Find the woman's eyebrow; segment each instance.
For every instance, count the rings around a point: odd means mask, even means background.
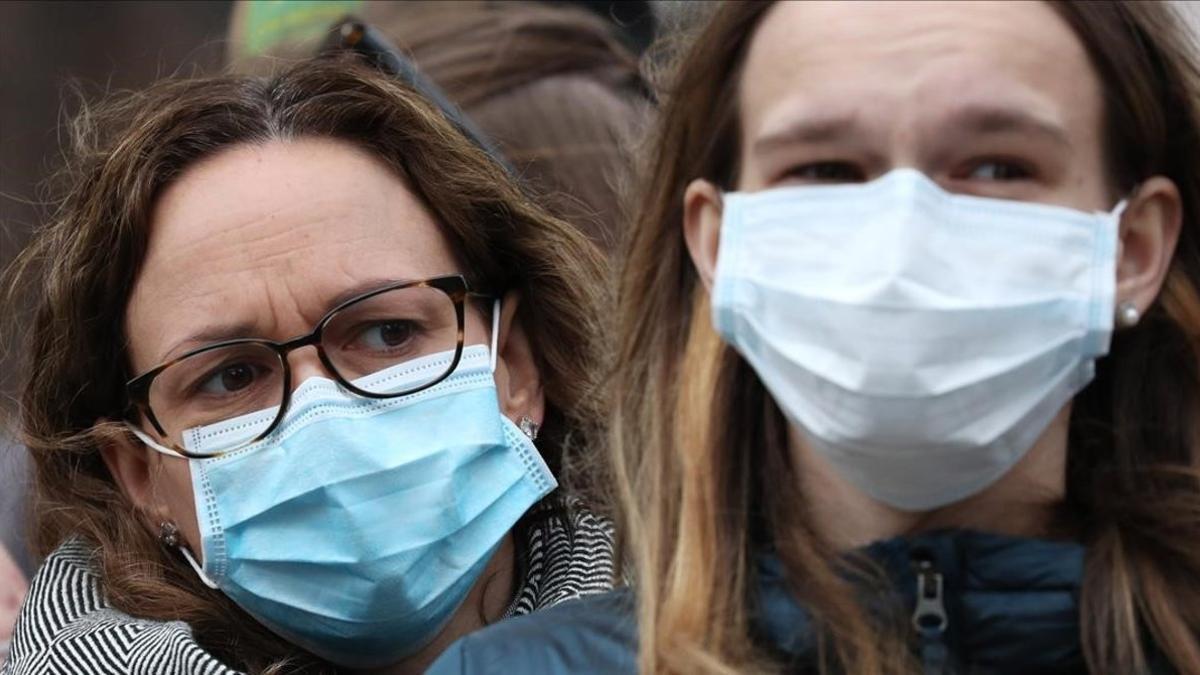
[[[395,283],[399,283],[403,279],[378,277],[365,280],[357,283],[339,293],[326,303],[325,311],[330,311],[344,303],[359,296]]]
[[[166,362],[192,349],[227,340],[252,337],[258,326],[252,322],[244,321],[207,326],[185,337],[173,344],[159,361]],[[381,277],[368,279],[357,283],[339,293],[326,303],[327,312],[358,296],[394,283],[398,283],[398,279]]]
[[[159,360],[160,364],[182,355],[188,351],[210,344],[233,339],[250,337],[255,328],[253,322],[235,322],[208,326],[187,336],[176,342],[169,348]]]

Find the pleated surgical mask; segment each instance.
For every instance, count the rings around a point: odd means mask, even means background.
[[[714,323],[720,335],[748,361],[785,414],[815,451],[826,457],[843,477],[873,497],[904,510],[925,510],[963,499],[988,487],[1022,458],[1072,396],[1093,379],[1095,359],[1107,353],[1113,326],[1116,265],[1121,204],[1111,212],[1087,213],[1058,206],[949,194],[917,170],[898,169],[868,184],[784,188],[726,195],[712,299]]]
[[[394,399],[374,400],[351,395],[331,379],[311,377],[296,390],[281,426],[265,439],[225,455],[190,462],[203,554],[201,576],[278,635],[338,665],[361,668],[389,665],[420,649],[439,633],[466,598],[502,540],[526,510],[556,487],[556,481],[531,441],[501,413],[487,346],[467,346],[456,369],[447,379],[426,390]],[[203,452],[205,444],[227,447],[229,436],[244,433],[238,418],[188,432],[188,450]],[[396,380],[424,377],[423,370],[443,367],[455,356],[452,351],[407,362],[368,377]]]

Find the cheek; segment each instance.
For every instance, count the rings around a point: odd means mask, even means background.
[[[187,461],[182,459],[165,458],[154,478],[153,490],[159,501],[179,529],[190,549],[199,556],[201,539],[199,533],[192,487],[191,472]]]

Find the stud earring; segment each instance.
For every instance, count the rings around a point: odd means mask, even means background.
[[[1133,302],[1127,301],[1120,304],[1117,309],[1117,321],[1120,327],[1129,328],[1135,326],[1140,322],[1140,312],[1137,307]]]
[[[170,548],[178,547],[180,542],[179,531],[176,525],[173,522],[167,521],[160,524],[160,528],[159,539],[162,544]]]
[[[540,429],[540,425],[536,423],[528,416],[522,415],[517,422],[520,429],[531,441],[536,439]]]

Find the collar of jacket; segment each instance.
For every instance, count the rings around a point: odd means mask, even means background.
[[[938,531],[878,542],[849,556],[847,560],[868,560],[882,573],[881,584],[855,582],[867,605],[881,622],[901,622],[926,673],[1059,672],[1084,671],[1079,624],[1079,593],[1083,578],[1084,548],[1076,543],[1012,537],[971,531]],[[812,663],[818,649],[808,613],[797,603],[786,580],[782,562],[768,552],[758,559],[760,593],[753,622],[762,639],[794,663]]]

